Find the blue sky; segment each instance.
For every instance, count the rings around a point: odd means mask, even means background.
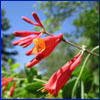
[[[25,22],[21,19],[21,16],[25,16],[29,18],[30,20],[34,21],[33,16],[32,18],[32,13],[33,11],[37,13],[40,18],[41,22],[45,20],[45,17],[42,10],[41,11],[39,10],[40,11],[37,10],[38,4],[36,7],[32,7],[33,4],[37,2],[38,1],[3,1],[1,2],[1,6],[5,11],[5,16],[9,21],[9,23],[11,27],[10,29],[5,32],[8,33],[8,34],[13,32],[14,31],[25,31],[23,30],[30,31],[34,31],[33,26]],[[33,55],[31,56],[25,56],[25,52],[29,49],[33,47],[33,45],[32,45],[28,46],[29,47],[23,49],[23,48],[19,46],[15,46],[15,50],[19,51],[18,52],[18,54],[19,55],[15,56],[16,62],[20,63],[20,66],[18,70],[22,69],[24,68],[24,64],[31,60],[34,56]],[[72,24],[73,19],[77,16],[73,16],[71,17],[66,19],[62,24],[62,26],[60,30],[55,33],[57,34],[65,32],[69,32],[70,33],[74,31],[75,29],[75,28]],[[13,39],[16,40],[20,38],[18,38]]]

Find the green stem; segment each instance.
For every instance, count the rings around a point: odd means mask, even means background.
[[[81,81],[81,99],[84,99],[84,88],[83,81]]]
[[[79,80],[82,74],[86,64],[88,59],[90,56],[90,54],[88,54],[82,66],[81,70],[77,79],[73,87],[72,94],[72,99],[75,99],[74,96],[75,91]],[[99,48],[99,46],[97,46],[90,51],[92,52]]]
[[[46,83],[46,81],[40,79],[34,78],[32,79],[35,81]],[[26,78],[14,78],[14,80],[26,80]]]
[[[46,81],[40,79],[34,78],[32,79],[39,82],[43,82],[46,83]],[[12,78],[15,80],[26,80],[26,78]],[[12,73],[8,72],[10,73],[2,72],[0,73],[5,74],[14,74]]]

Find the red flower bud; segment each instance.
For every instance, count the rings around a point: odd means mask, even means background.
[[[2,82],[1,80],[1,88],[6,85],[14,79],[11,78],[1,78]]]
[[[17,81],[14,81],[12,86],[11,87],[9,91],[9,96],[12,96],[13,94],[16,82]]]
[[[37,23],[39,24],[41,28],[44,28],[40,21],[40,20],[35,12],[32,12],[32,15]]]
[[[37,26],[41,26],[39,24],[35,23],[34,23],[26,17],[22,16],[22,19],[27,22],[31,24]]]
[[[36,32],[24,31],[14,31],[13,34],[18,37],[25,37],[33,34],[34,35],[38,35],[42,32]]]

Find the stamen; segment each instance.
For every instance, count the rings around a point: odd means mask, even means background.
[[[48,99],[52,99],[53,95],[53,94],[48,93],[48,95],[47,93],[45,98]]]
[[[41,91],[43,93],[46,91],[44,87]]]
[[[33,44],[36,46],[33,47],[32,54],[35,54],[41,51],[44,51],[46,47],[45,44],[44,40],[40,38],[37,38],[33,40]]]

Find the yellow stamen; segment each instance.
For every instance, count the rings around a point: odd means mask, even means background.
[[[45,98],[48,99],[52,99],[53,95],[53,94],[48,93],[48,95],[47,93]]]
[[[33,54],[37,53],[41,51],[44,51],[46,47],[45,45],[45,41],[44,40],[40,38],[37,38],[33,40],[33,44],[36,46],[33,47],[32,54]]]
[[[47,91],[45,89],[44,87],[41,91],[42,93]]]

